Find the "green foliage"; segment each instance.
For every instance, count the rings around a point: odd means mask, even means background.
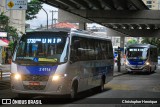
[[[12,26],[8,26],[8,28],[6,28],[9,36],[11,36],[15,39],[19,38],[18,37],[17,29]]]
[[[5,13],[3,11],[0,15],[0,26],[2,26],[4,28],[8,25],[9,21],[9,17],[3,14]]]
[[[158,54],[160,55],[160,38],[153,38],[149,37],[151,38],[143,38],[142,43],[150,44],[153,45],[157,46],[158,50]]]
[[[9,46],[9,50],[13,53],[14,49],[14,42],[11,41],[8,46]]]
[[[137,44],[138,43],[136,39],[130,39],[127,43],[127,45],[133,44]]]
[[[10,26],[8,25],[9,21],[10,20],[8,16],[4,15],[4,13],[3,11],[0,15],[0,26],[2,26],[2,28],[0,30],[4,31],[5,33],[6,31],[8,36],[12,36],[13,40],[16,40],[18,37],[17,29],[12,26]],[[10,49],[12,53],[13,52],[14,44],[15,43],[11,42],[9,44],[9,51]]]
[[[36,14],[38,14],[38,12],[42,9],[42,5],[43,3],[38,0],[32,0],[28,3],[27,7],[28,5],[26,12],[26,20],[31,20],[35,18],[36,18]]]
[[[8,25],[9,21],[10,20],[8,16],[4,15],[4,13],[3,11],[0,15],[0,26],[4,27],[0,30],[7,32],[9,37],[10,36],[11,36],[16,39],[18,37],[17,30],[17,29],[12,26],[10,26]]]
[[[158,38],[143,38],[142,43],[144,43],[151,44],[156,46],[160,46],[160,39]]]

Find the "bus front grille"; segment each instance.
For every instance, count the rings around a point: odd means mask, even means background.
[[[29,90],[44,90],[46,85],[40,85],[36,86],[28,85],[24,85],[24,89]]]
[[[48,81],[49,77],[50,76],[46,76],[34,75],[23,75],[22,77],[22,81]]]

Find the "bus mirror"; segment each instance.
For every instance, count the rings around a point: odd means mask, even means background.
[[[77,61],[77,60],[76,49],[75,51],[72,47],[71,49],[70,62],[73,63]]]
[[[70,45],[70,49],[73,50],[74,46],[73,48],[73,45]]]
[[[75,49],[78,49],[80,46],[80,41],[78,40],[74,40],[73,44],[71,45],[73,48],[73,45]]]
[[[76,56],[71,56],[70,59],[70,63],[74,63],[74,62],[78,61],[78,57]]]

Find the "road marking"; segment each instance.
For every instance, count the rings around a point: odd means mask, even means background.
[[[111,88],[113,90],[131,90],[131,87],[129,85],[121,84],[107,84],[106,83],[105,88]]]
[[[160,85],[156,85],[158,86],[155,86],[151,89],[155,92],[160,92]]]

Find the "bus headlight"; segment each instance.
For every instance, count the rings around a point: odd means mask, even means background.
[[[64,74],[60,75],[57,74],[53,75],[52,80],[53,81],[57,81],[61,79],[62,78],[66,77],[67,75],[68,74]]]
[[[21,77],[21,75],[17,73],[15,75],[14,73],[14,78],[15,80],[19,80]]]
[[[150,63],[148,62],[146,62],[146,65],[150,65]]]
[[[55,75],[52,77],[52,81],[56,81],[60,79],[60,75]]]
[[[126,59],[125,64],[125,65],[129,65],[129,63]]]

